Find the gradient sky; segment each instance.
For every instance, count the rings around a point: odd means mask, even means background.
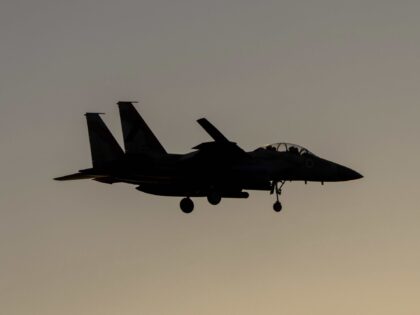
[[[418,178],[420,173],[420,1],[324,1],[199,1],[111,1],[3,0],[0,5],[0,134],[1,151],[0,210],[0,313],[11,315],[55,315],[214,314],[363,315],[420,314],[420,215]],[[216,208],[196,198],[196,210],[187,216],[178,209],[179,198],[163,198],[140,193],[128,184],[105,185],[91,181],[56,183],[51,178],[91,166],[87,132],[83,115],[87,111],[108,112],[104,118],[118,140],[122,140],[116,104],[118,100],[139,100],[138,108],[168,151],[182,153],[209,138],[194,120],[204,116],[211,120],[225,135],[249,150],[266,143],[285,141],[301,144],[323,157],[354,168],[366,177],[360,181],[322,185],[297,183],[286,184],[282,200],[285,210],[279,214],[271,209],[274,197],[265,192],[252,192],[249,200],[225,200]]]

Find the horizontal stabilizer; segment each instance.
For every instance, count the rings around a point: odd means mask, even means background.
[[[198,119],[197,121],[204,130],[217,142],[230,142],[218,129],[205,118],[200,118],[202,119]]]
[[[60,177],[54,178],[54,180],[61,181],[79,180],[86,179],[90,179],[102,177],[99,175],[92,175],[80,173],[76,173],[74,174],[68,175]]]

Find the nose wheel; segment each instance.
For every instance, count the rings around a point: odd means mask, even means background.
[[[282,188],[285,183],[285,181],[282,181],[278,182],[273,182],[272,185],[271,194],[276,193],[276,201],[273,205],[273,210],[277,212],[280,212],[282,209],[282,205],[280,201],[279,200],[279,196],[280,196],[282,192]],[[279,184],[280,182],[280,186]]]
[[[280,201],[276,201],[273,205],[273,209],[274,211],[279,212],[282,210],[282,205]]]

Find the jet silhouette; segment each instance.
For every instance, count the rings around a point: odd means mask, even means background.
[[[167,152],[137,111],[131,102],[118,102],[124,141],[124,152],[101,118],[99,113],[85,113],[87,122],[93,167],[81,170],[75,174],[54,178],[60,181],[91,179],[103,183],[111,184],[120,182],[137,185],[136,189],[142,192],[162,196],[172,196],[183,197],[180,203],[181,210],[185,213],[191,213],[195,207],[191,197],[207,197],[209,204],[218,205],[223,198],[249,198],[248,190],[262,190],[277,195],[273,208],[277,213],[283,209],[279,199],[283,185],[288,181],[338,182],[359,179],[364,177],[354,170],[319,157],[299,145],[287,143],[277,143],[268,145],[246,152],[235,143],[229,140],[205,118],[197,119],[198,124],[212,137],[213,141],[202,143],[194,147],[194,151],[186,154],[172,154]]]

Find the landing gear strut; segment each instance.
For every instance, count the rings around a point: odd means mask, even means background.
[[[183,198],[180,203],[180,207],[183,212],[188,214],[192,212],[194,208],[194,204],[192,200],[188,197],[184,198]]]
[[[280,201],[279,200],[279,196],[280,196],[282,192],[282,188],[285,183],[285,181],[280,181],[280,185],[279,187],[279,182],[274,182],[272,183],[272,187],[271,194],[276,193],[276,201],[273,205],[273,210],[277,212],[280,212],[282,209],[282,205]]]

